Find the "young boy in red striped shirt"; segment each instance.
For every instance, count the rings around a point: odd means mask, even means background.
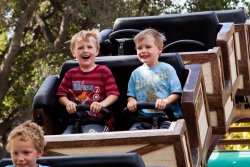
[[[113,75],[108,67],[101,65],[97,65],[94,61],[99,52],[100,47],[99,32],[96,28],[91,30],[83,30],[75,34],[72,38],[70,43],[70,47],[72,55],[76,58],[80,66],[69,70],[65,75],[59,87],[57,94],[59,97],[59,102],[66,107],[67,112],[70,114],[76,113],[76,103],[74,102],[76,99],[82,104],[86,104],[90,105],[90,111],[87,112],[90,117],[98,118],[102,117],[100,113],[101,108],[105,108],[109,106],[115,102],[118,98],[119,92]],[[113,131],[113,117],[105,124],[109,127],[109,131]],[[64,133],[70,133],[72,126],[68,126]]]

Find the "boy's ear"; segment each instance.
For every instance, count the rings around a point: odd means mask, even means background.
[[[97,55],[95,56],[99,56],[100,50],[97,50]]]
[[[71,52],[74,58],[75,57],[76,59],[76,56],[73,49],[71,49]]]
[[[41,157],[42,156],[44,152],[44,148],[37,150],[38,152],[38,157]]]
[[[164,48],[162,47],[158,47],[158,48],[161,54],[161,52],[162,52]]]
[[[160,45],[159,50],[163,51],[164,47],[162,45],[161,47]]]

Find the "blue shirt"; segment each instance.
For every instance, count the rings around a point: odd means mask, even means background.
[[[131,75],[128,85],[128,88],[127,95],[131,97],[135,97],[139,103],[152,102],[156,102],[157,99],[164,99],[171,95],[172,93],[176,93],[181,94],[182,90],[180,82],[175,70],[172,66],[166,63],[162,62],[159,63],[159,64],[153,67],[148,67],[144,65],[141,66],[134,70]],[[152,110],[142,110],[139,112],[141,116],[163,116],[167,114],[162,111],[156,112],[152,112]],[[181,116],[181,110],[179,105],[177,101],[170,107],[173,112],[174,116],[177,118]]]

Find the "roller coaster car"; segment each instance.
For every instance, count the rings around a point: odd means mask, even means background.
[[[212,133],[216,135],[226,133],[234,120],[238,120],[235,116],[235,94],[242,96],[248,95],[249,83],[249,41],[250,33],[248,30],[250,23],[246,18],[242,17],[242,10],[233,10],[231,11],[217,11],[201,12],[185,14],[164,14],[157,16],[118,18],[115,22],[113,29],[106,29],[101,32],[101,47],[100,56],[105,56],[96,58],[96,63],[107,65],[113,73],[117,83],[121,95],[118,101],[112,107],[117,121],[115,127],[117,131],[113,132],[92,134],[80,134],[60,135],[67,125],[69,117],[66,112],[64,107],[58,104],[55,94],[65,72],[74,67],[78,66],[77,62],[73,61],[69,61],[65,62],[59,75],[49,76],[44,82],[38,91],[34,99],[33,106],[33,115],[34,121],[41,125],[47,134],[45,138],[48,143],[46,150],[46,155],[79,155],[92,153],[97,154],[102,150],[103,154],[109,153],[132,152],[136,152],[140,154],[147,165],[154,166],[207,166],[206,155],[210,155],[208,150],[209,145],[213,150],[213,143],[209,143]],[[166,34],[165,48],[164,52],[161,56],[161,60],[167,62],[175,67],[176,70],[183,87],[183,93],[180,102],[183,113],[183,118],[171,123],[170,129],[166,129],[141,131],[126,131],[131,125],[130,120],[124,115],[120,113],[126,105],[126,95],[128,79],[132,70],[139,66],[140,64],[135,55],[133,37],[139,32],[146,28],[154,28]],[[180,58],[187,64],[184,66]],[[239,18],[236,13],[241,13]],[[177,55],[171,52],[179,52]]]
[[[239,86],[237,90],[235,99],[236,105],[236,111],[233,115],[232,123],[239,122],[249,122],[250,115],[249,114],[249,106],[248,97],[250,93],[250,62],[249,58],[250,56],[249,51],[250,45],[249,40],[250,35],[249,30],[250,26],[250,22],[244,10],[242,9],[233,9],[231,10],[222,10],[214,11],[216,14],[220,22],[233,22],[235,31],[234,36],[234,42],[237,59],[239,67],[239,77],[240,81]],[[211,141],[208,157],[211,153],[211,160],[208,166],[219,166],[222,162],[226,163],[230,163],[234,161],[239,166],[245,163],[245,160],[242,161],[241,157],[234,158],[232,155],[236,155],[238,154],[233,154],[226,152],[216,152],[212,154],[214,148],[217,144],[221,145],[225,142],[233,144],[238,143],[233,140],[228,139],[220,140],[222,135],[214,135]],[[234,128],[238,128],[238,132],[247,127],[230,127],[228,130],[229,134]],[[239,155],[243,154],[244,155],[248,156],[249,153],[241,152]],[[233,157],[229,158],[223,155],[229,155]],[[245,142],[242,139],[241,143]]]
[[[66,126],[69,117],[64,107],[59,104],[57,100],[56,93],[59,85],[65,73],[70,69],[78,66],[77,61],[71,60],[64,63],[59,75],[49,76],[40,87],[34,98],[33,105],[33,118],[35,122],[42,126],[45,131],[47,144],[46,151],[46,155],[72,155],[93,154],[104,153],[136,152],[141,155],[146,165],[155,166],[200,166],[200,164],[205,163],[204,158],[207,152],[209,140],[211,136],[211,127],[203,77],[202,70],[200,65],[184,65],[179,54],[173,53],[165,53],[160,56],[160,61],[166,62],[172,65],[175,69],[183,87],[183,93],[180,102],[183,114],[183,119],[172,122],[169,129],[148,130],[136,131],[127,131],[131,124],[129,119],[126,119],[126,115],[122,115],[122,110],[126,107],[127,99],[126,95],[128,82],[131,72],[141,64],[136,55],[118,56],[109,56],[97,57],[95,63],[108,66],[112,72],[114,76],[120,92],[120,96],[118,100],[111,108],[114,113],[116,122],[115,127],[117,131],[113,132],[89,134],[77,134],[61,135]]]
[[[250,58],[249,60],[250,55],[249,51],[250,47],[249,38],[250,40],[250,31],[249,33],[250,25],[250,21],[247,17],[245,11],[242,9],[235,9],[231,10],[223,10],[215,11],[216,15],[217,15],[220,22],[232,22],[234,23],[235,33],[235,41],[237,58],[239,66],[240,84],[237,91],[237,96],[246,96],[250,94],[250,64]]]
[[[125,153],[121,154],[117,154],[99,155],[77,156],[60,156],[42,157],[38,159],[37,163],[42,165],[54,167],[81,167],[85,166],[90,167],[118,167],[116,166],[123,167],[145,167],[145,165],[140,155],[136,153]],[[12,162],[10,158],[6,158],[1,160],[0,161],[0,167],[4,167],[12,164]]]
[[[140,31],[146,28],[154,28],[166,35],[165,47],[164,52],[179,52],[183,61],[187,64],[201,64],[204,74],[206,91],[210,110],[210,115],[214,134],[225,134],[231,124],[235,106],[234,98],[239,84],[239,73],[234,42],[234,34],[235,32],[233,23],[219,23],[217,16],[212,10],[207,12],[203,12],[179,14],[164,14],[157,16],[132,17],[118,18],[114,21],[113,29],[109,31],[109,36],[106,31],[100,34],[105,34],[106,39],[102,38],[105,42],[109,42],[113,49],[113,51],[109,53],[115,56],[121,53],[127,55],[135,54],[134,45],[132,38]]]

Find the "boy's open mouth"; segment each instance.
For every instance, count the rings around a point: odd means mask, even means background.
[[[149,56],[147,55],[142,55],[139,57],[143,58],[147,58]]]
[[[89,56],[86,56],[82,57],[82,59],[89,59],[91,57]]]

